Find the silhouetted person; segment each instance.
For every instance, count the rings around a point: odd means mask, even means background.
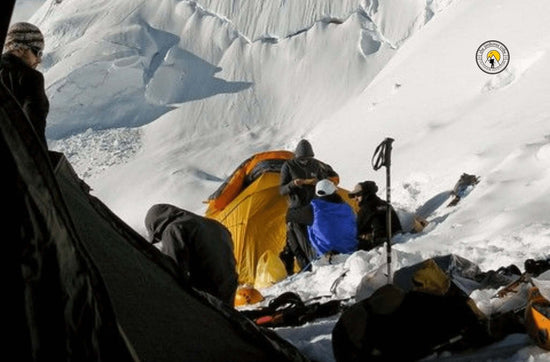
[[[45,136],[46,120],[49,110],[49,102],[44,89],[44,76],[35,68],[41,63],[44,46],[44,39],[42,33],[35,25],[24,22],[20,22],[12,25],[9,29],[6,38],[4,49],[0,63],[0,81],[10,92],[14,97],[31,123],[36,133],[46,149],[47,145]]]

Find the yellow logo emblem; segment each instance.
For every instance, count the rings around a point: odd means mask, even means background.
[[[476,54],[476,62],[480,69],[486,73],[491,74],[496,74],[502,72],[508,65],[510,61],[510,55],[508,50],[504,44],[495,40],[491,40],[485,42],[478,47]]]

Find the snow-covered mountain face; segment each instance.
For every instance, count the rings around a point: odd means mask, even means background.
[[[92,187],[95,194],[135,229],[145,235],[143,219],[152,203],[168,202],[201,214],[204,201],[243,160],[254,152],[281,148],[293,150],[299,139],[308,138],[318,158],[331,164],[340,175],[341,187],[352,188],[356,182],[370,179],[378,182],[381,197],[385,196],[385,170],[373,171],[370,161],[375,147],[386,137],[394,137],[391,172],[391,197],[394,207],[410,211],[452,188],[462,172],[479,175],[481,181],[457,207],[437,209],[423,233],[402,235],[393,247],[395,269],[433,256],[452,253],[465,257],[487,270],[514,263],[521,267],[525,259],[547,257],[550,243],[549,201],[550,196],[550,32],[546,31],[550,6],[549,0],[406,0],[204,0],[200,1],[150,0],[48,0],[30,21],[38,24],[46,34],[46,55],[43,66],[51,105],[47,133],[51,148],[63,151],[77,171]],[[362,278],[385,264],[382,249],[339,256],[340,263],[318,266],[302,280],[281,282],[265,295],[299,290],[307,299],[327,295],[327,286],[347,268],[351,270],[335,298],[353,297]],[[330,338],[333,323],[324,322],[281,332],[315,360],[333,362]],[[476,63],[477,47],[489,40],[501,41],[509,49],[509,66],[499,74],[485,74]],[[506,361],[549,360],[549,353],[528,345]],[[472,296],[485,312],[492,309],[491,291],[483,291]]]
[[[513,0],[381,1],[156,1],[121,0],[117,1],[52,0],[47,2],[32,19],[46,34],[46,55],[43,69],[52,106],[47,133],[53,147],[65,152],[79,173],[85,177],[99,197],[134,228],[143,233],[143,216],[154,202],[168,202],[201,213],[203,201],[239,163],[254,152],[279,148],[292,149],[301,137],[310,139],[319,158],[330,163],[340,174],[342,186],[350,188],[359,180],[374,179],[384,190],[384,173],[371,171],[370,160],[375,146],[387,136],[395,138],[392,171],[392,200],[396,206],[413,210],[436,193],[450,188],[462,172],[480,175],[482,180],[467,204],[419,241],[400,246],[403,250],[426,254],[446,252],[449,246],[443,240],[457,240],[455,249],[490,268],[497,262],[483,256],[494,252],[511,261],[544,253],[550,240],[547,207],[550,184],[550,112],[546,101],[550,83],[548,54],[550,34],[543,31],[550,5],[546,0],[533,0],[528,6]],[[476,63],[476,49],[486,40],[501,40],[510,50],[510,65],[500,74],[485,74]]]
[[[147,172],[137,163],[124,172],[135,182],[146,174],[148,178],[157,178],[166,188],[151,187],[157,181],[145,182],[140,194],[149,200],[168,199],[191,187],[198,187],[191,200],[185,199],[187,207],[195,209],[214,187],[206,181],[223,179],[249,153],[271,148],[292,147],[298,139],[365,89],[401,45],[451,1],[316,1],[155,1],[123,0],[115,2],[78,0],[52,1],[46,3],[32,19],[45,33],[47,45],[43,66],[51,105],[47,133],[49,140],[63,139],[53,145],[67,154],[80,173],[89,177],[111,165],[126,162],[128,156],[112,155],[108,142],[141,145],[127,148],[132,153],[143,147],[140,154],[158,167]],[[103,176],[96,186],[99,192],[104,189],[101,185],[107,178]],[[127,128],[148,125],[137,132]]]
[[[342,105],[344,101],[364,88],[401,43],[430,19],[437,8],[437,3],[416,0],[404,3],[397,1],[282,1],[208,1],[204,2],[167,0],[162,1],[124,0],[115,3],[98,1],[91,3],[85,0],[53,1],[48,2],[34,18],[48,39],[47,55],[43,63],[53,110],[49,119],[48,138],[58,139],[79,133],[89,128],[100,129],[145,125],[182,104],[224,94],[223,106],[237,108],[225,121],[247,127],[257,124],[293,125],[298,117],[305,127]],[[324,105],[313,109],[312,104]]]

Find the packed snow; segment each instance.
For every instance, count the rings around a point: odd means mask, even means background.
[[[11,24],[22,21],[26,21],[44,4],[45,0],[18,0],[13,10],[10,23]]]
[[[153,203],[168,202],[201,214],[204,210],[203,202],[243,160],[255,152],[276,149],[292,150],[301,138],[309,139],[318,158],[330,164],[340,175],[341,187],[352,188],[357,182],[370,179],[379,183],[379,197],[385,195],[385,172],[372,170],[371,161],[373,150],[386,137],[394,138],[391,178],[391,197],[394,207],[409,212],[451,189],[463,172],[480,176],[481,181],[456,208],[439,207],[428,217],[429,225],[421,234],[400,236],[394,245],[393,270],[410,265],[435,255],[457,254],[488,270],[516,263],[522,270],[525,259],[547,257],[550,240],[549,202],[550,188],[550,107],[546,99],[550,91],[550,33],[545,31],[550,4],[547,0],[524,2],[509,0],[436,0],[256,1],[216,0],[190,1],[179,0],[146,1],[48,0],[29,20],[39,25],[46,35],[46,52],[42,67],[51,104],[47,133],[50,148],[62,151],[99,198],[138,232],[145,234],[143,217]],[[387,262],[383,248],[316,261],[311,272],[300,274],[260,291],[267,297],[294,290],[304,299],[344,299],[355,296],[364,277],[372,277]],[[313,360],[332,362],[331,334],[337,315],[295,328],[280,328],[276,331]],[[550,361],[550,353],[535,346],[526,335],[513,335],[495,348],[493,361]],[[510,51],[510,64],[503,72],[493,75],[482,72],[475,62],[476,49],[487,40],[500,40]],[[489,314],[496,307],[491,290],[471,294],[480,308]],[[332,293],[331,285],[346,270],[346,274]]]

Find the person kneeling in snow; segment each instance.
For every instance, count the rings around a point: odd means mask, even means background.
[[[230,306],[234,306],[234,300],[238,282],[238,276],[236,270],[236,263],[233,252],[233,244],[230,232],[221,224],[214,220],[203,217],[169,204],[156,204],[151,207],[147,213],[145,220],[145,225],[148,231],[150,240],[153,244],[161,242],[161,251],[173,259],[183,271],[183,273],[193,287],[211,294]]]
[[[337,189],[333,182],[327,179],[319,181],[316,185],[315,192],[318,197],[312,200],[311,204],[313,215],[313,221],[312,225],[308,226],[308,235],[310,240],[318,255],[323,255],[330,252],[343,253],[352,253],[357,250],[356,227],[355,213],[351,207],[336,193]]]
[[[349,197],[355,199],[360,208],[357,217],[357,236],[359,243],[358,248],[362,250],[369,250],[381,245],[387,240],[387,222],[386,218],[387,206],[387,202],[379,198],[376,194],[378,187],[374,181],[365,181],[356,185],[354,189],[349,193]],[[391,236],[403,230],[398,216],[393,207],[391,207]]]

